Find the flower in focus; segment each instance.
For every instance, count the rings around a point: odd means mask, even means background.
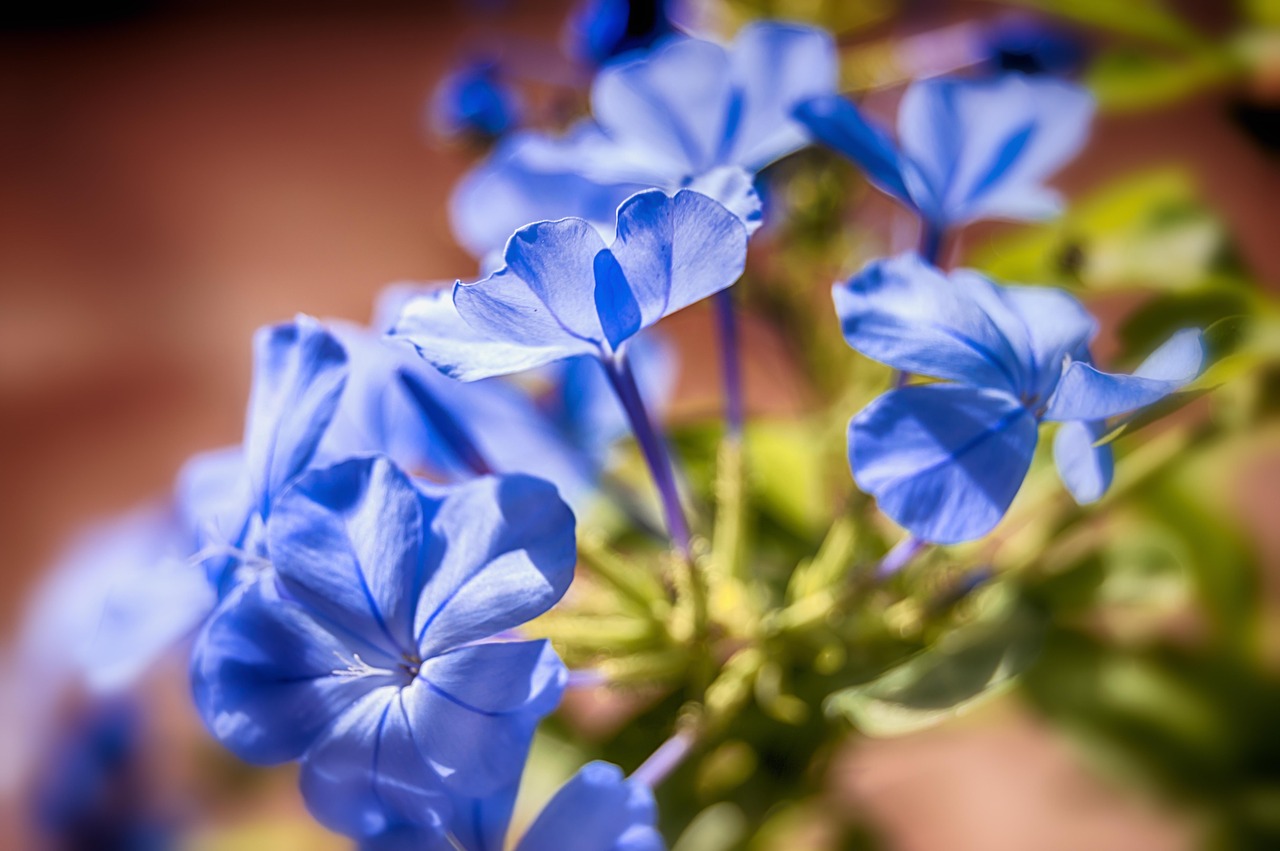
[[[364,457],[308,472],[281,496],[266,525],[267,552],[274,570],[262,572],[224,599],[206,625],[193,652],[192,673],[196,703],[209,729],[223,744],[248,762],[267,764],[302,759],[301,788],[311,813],[327,827],[354,837],[374,836],[399,825],[447,825],[455,802],[505,795],[518,782],[534,728],[558,703],[567,673],[547,641],[508,640],[509,632],[551,607],[569,587],[576,558],[573,516],[549,484],[526,476],[487,477],[443,490],[417,486],[385,457]]]
[[[420,298],[407,302],[392,335],[409,340],[426,360],[450,376],[468,381],[517,372],[579,355],[612,358],[628,340],[663,317],[727,287],[739,278],[746,262],[747,230],[738,217],[707,196],[686,190],[671,196],[651,189],[631,197],[617,211],[617,239],[608,247],[594,226],[581,218],[537,223],[518,230],[506,246],[505,267],[477,283],[455,285],[452,299]]]
[[[503,808],[492,807],[483,811],[489,829],[479,833],[463,820],[455,818],[453,824],[435,828],[397,827],[361,843],[362,851],[496,851],[513,847],[514,851],[664,851],[665,844],[654,826],[656,814],[652,791],[641,783],[624,778],[617,766],[602,762],[592,762],[580,769],[549,801],[520,840],[512,846],[505,840],[513,799],[509,796]]]
[[[1130,375],[1104,374],[1089,363],[1088,345],[1097,332],[1096,322],[1073,297],[1057,289],[999,286],[967,269],[946,275],[911,254],[872,263],[832,291],[845,338],[858,352],[903,371],[945,381],[894,389],[877,398],[850,422],[849,460],[858,486],[876,497],[883,511],[921,540],[952,544],[983,536],[1001,520],[1029,469],[1041,421],[1061,421],[1054,448],[1059,473],[1077,501],[1097,500],[1110,484],[1111,447],[1094,445],[1107,419],[1150,405],[1194,379],[1202,366],[1203,350],[1199,331],[1179,331]]]
[[[815,138],[857,163],[873,184],[916,211],[936,233],[984,218],[1039,219],[1055,215],[1061,207],[1059,196],[1043,184],[1045,180],[1084,147],[1094,106],[1091,95],[1076,85],[1054,79],[1010,74],[992,79],[934,79],[914,83],[905,91],[899,110],[896,143],[849,101],[832,94],[802,102],[795,114]]]
[[[511,232],[532,222],[574,216],[608,227],[618,203],[643,188],[658,188],[669,192],[688,187],[709,195],[741,215],[750,230],[760,225],[760,210],[750,186],[756,171],[809,143],[806,129],[791,116],[797,103],[834,91],[837,65],[833,40],[824,31],[792,24],[765,22],[745,26],[731,46],[679,36],[660,42],[650,52],[606,66],[597,75],[591,91],[592,117],[574,126],[562,138],[529,132],[512,138],[459,184],[451,200],[451,221],[459,242],[481,258],[501,248]]]
[[[491,139],[499,137],[518,126],[521,110],[520,99],[514,90],[503,81],[499,65],[490,59],[468,61],[444,77],[438,85],[432,98],[430,110],[431,125],[436,132],[447,137],[472,135],[481,139]]]

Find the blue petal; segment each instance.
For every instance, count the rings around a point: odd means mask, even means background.
[[[624,147],[645,152],[648,175],[639,172],[627,176],[658,186],[665,186],[723,163],[719,158],[735,93],[730,76],[730,60],[722,46],[696,39],[678,38],[669,40],[641,58],[608,66],[595,77],[591,93],[592,113],[606,133]]]
[[[1067,367],[1049,404],[1045,420],[1098,420],[1125,413],[1150,405],[1194,380],[1202,368],[1204,356],[1201,332],[1195,329],[1186,329],[1176,333],[1144,362],[1131,376],[1105,373],[1082,361],[1074,361]]]
[[[375,835],[362,838],[358,846],[359,851],[457,851],[457,847],[447,836],[442,826],[428,827],[401,824],[391,826],[382,832]]]
[[[191,540],[191,552],[196,553],[213,587],[222,588],[242,558],[237,553],[249,549],[248,537],[255,524],[256,513],[253,492],[248,476],[242,447],[234,446],[198,454],[187,461],[178,475],[175,490],[176,506]]]
[[[1106,432],[1106,421],[1072,421],[1061,424],[1055,437],[1053,448],[1054,458],[1060,477],[1078,503],[1087,504],[1098,500],[1104,495],[1112,480],[1114,468],[1113,450],[1109,444],[1101,446],[1094,445]]]
[[[1000,295],[1026,326],[1031,355],[1030,362],[1032,377],[1026,390],[1040,400],[1047,400],[1056,386],[1066,359],[1085,349],[1097,332],[1097,322],[1078,300],[1063,290],[1043,287],[1002,287]]]
[[[574,128],[568,135],[558,138],[529,133],[515,134],[501,144],[481,165],[469,172],[455,188],[449,202],[450,223],[455,237],[475,258],[501,252],[513,232],[529,224],[569,217],[581,218],[596,224],[602,232],[611,231],[617,205],[645,185],[593,180],[583,164],[592,160],[591,150],[601,146],[599,131],[589,122]]]
[[[451,805],[440,776],[416,744],[405,691],[394,685],[385,685],[364,696],[339,716],[308,750],[302,764],[300,787],[310,813],[326,827],[352,837],[375,836],[402,824],[423,824],[428,828],[449,823]]]
[[[502,791],[520,779],[536,724],[558,706],[568,673],[547,641],[479,643],[430,658],[423,664],[420,674],[402,694],[419,750],[428,757],[450,789],[461,795],[480,798]]]
[[[752,175],[738,166],[721,166],[690,179],[683,188],[708,196],[727,209],[740,219],[749,237],[763,225],[763,205],[761,197],[756,191]]]
[[[843,97],[832,94],[813,98],[800,103],[796,110],[796,117],[816,140],[849,158],[865,172],[868,180],[882,190],[909,205],[915,204],[903,178],[904,165],[895,144],[884,131],[867,120],[855,106]]]
[[[663,317],[730,286],[741,276],[746,261],[747,233],[741,220],[714,200],[695,192],[683,190],[670,197],[655,189],[632,196],[618,211],[617,238],[611,249],[639,306],[644,326],[651,325]]]
[[[191,668],[195,702],[209,730],[219,741],[243,759],[256,764],[275,764],[300,757],[339,714],[364,694],[386,682],[375,676],[357,676],[346,673],[367,659],[357,659],[349,647],[316,621],[301,604],[280,594],[273,575],[267,573],[239,587],[223,601],[205,627],[194,648]]]
[[[437,369],[453,378],[468,381],[523,371],[585,351],[595,352],[595,346],[576,340],[554,339],[544,344],[526,345],[516,339],[493,335],[506,332],[486,326],[474,327],[461,316],[454,302],[454,291],[446,290],[422,294],[406,302],[390,334],[393,338],[407,341],[415,347],[420,356]],[[513,283],[518,287],[519,281],[504,271],[464,289],[469,294],[476,287],[500,286]],[[546,329],[552,338],[560,334],[556,328]],[[511,310],[509,306],[499,305],[496,311]],[[540,308],[535,304],[528,308],[536,313]]]
[[[907,91],[900,106],[898,137],[901,149],[913,166],[906,185],[927,217],[942,225],[958,225],[982,218],[1036,219],[1054,215],[1059,207],[1057,195],[1043,185],[1045,180],[1084,147],[1093,110],[1093,99],[1082,88],[1062,81],[1011,74],[992,80],[937,79],[914,83]]]
[[[616,766],[602,762],[592,762],[585,766],[561,788],[545,807],[516,847],[516,851],[663,851],[665,844],[655,827],[656,809],[652,793],[643,785],[626,780]]]
[[[431,116],[434,129],[443,135],[455,135],[471,133],[486,137],[498,137],[518,124],[522,110],[518,93],[501,78],[497,64],[491,60],[470,61],[451,72],[438,85],[432,97]]]
[[[300,315],[294,322],[261,329],[254,338],[255,366],[244,440],[247,470],[254,488],[256,505],[264,517],[270,512],[272,501],[290,480],[303,470],[310,460],[336,408],[346,380],[346,355],[340,343],[313,319]]]
[[[925,385],[895,390],[881,396],[851,421],[849,436],[851,466],[858,486],[877,498],[881,510],[920,539],[949,545],[983,536],[998,524],[1018,490],[1028,470],[1037,440],[1037,422],[1018,401],[1005,393],[953,385]]]
[[[454,817],[449,830],[459,844],[468,851],[501,851],[508,847],[506,839],[520,784],[516,781],[483,798],[457,796],[453,798]]]
[[[605,335],[594,303],[596,256],[606,249],[602,238],[592,225],[579,218],[533,224],[514,233],[506,248],[504,269],[476,283],[455,286],[454,303],[461,317],[482,337],[541,350],[536,366],[559,358],[597,351],[604,343]],[[501,374],[502,361],[494,365],[482,351],[473,369],[454,371],[455,377],[470,378]]]
[[[525,476],[484,477],[451,489],[440,503],[431,526],[432,550],[425,562],[433,571],[420,598],[415,626],[422,658],[512,629],[547,611],[563,595],[572,579],[576,558],[574,517],[550,483]]]
[[[369,644],[381,648],[389,658],[397,658],[415,649],[413,618],[424,581],[424,513],[420,495],[403,473],[384,457],[362,457],[306,473],[278,502],[267,526],[269,556],[285,588],[305,606]]]
[[[855,350],[900,370],[1019,394],[1027,381],[1026,329],[1001,301],[994,285],[974,273],[961,273],[949,279],[915,255],[909,254],[890,259],[874,261],[844,284],[833,287],[833,295],[845,338]]]
[[[838,60],[832,36],[822,29],[777,22],[763,21],[750,24],[739,32],[730,51],[731,72],[742,103],[724,161],[755,171],[808,144],[808,133],[793,116],[796,104],[835,91],[838,73]]]

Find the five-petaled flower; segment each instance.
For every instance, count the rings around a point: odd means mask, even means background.
[[[795,113],[814,138],[855,161],[873,184],[919,213],[934,241],[949,229],[981,219],[1039,219],[1055,215],[1061,206],[1058,195],[1043,184],[1045,180],[1084,147],[1094,106],[1091,96],[1075,84],[1049,78],[1011,74],[992,79],[938,79],[916,82],[907,89],[899,109],[896,143],[849,101],[835,95],[822,95],[800,104]]]
[[[872,263],[832,292],[846,341],[859,352],[903,371],[946,381],[901,388],[882,394],[850,422],[849,460],[858,486],[876,497],[882,510],[920,539],[949,544],[981,537],[1000,522],[1029,469],[1041,421],[1062,421],[1054,446],[1059,473],[1079,502],[1094,501],[1105,492],[1111,478],[1111,448],[1094,445],[1107,419],[1150,405],[1194,379],[1201,367],[1203,352],[1199,331],[1179,331],[1129,376],[1101,372],[1089,363],[1088,345],[1098,329],[1095,321],[1072,296],[1053,288],[998,286],[974,272],[962,270],[948,276],[911,254]]]
[[[458,240],[477,256],[486,257],[501,249],[511,232],[531,222],[575,216],[609,228],[615,208],[627,197],[649,187],[671,192],[688,187],[710,195],[741,216],[750,230],[758,227],[762,215],[749,187],[756,171],[808,144],[808,133],[791,115],[798,103],[834,91],[838,65],[833,40],[824,30],[775,22],[760,22],[744,27],[730,47],[687,37],[672,37],[645,52],[604,67],[594,80],[591,93],[592,115],[559,137],[536,133],[514,135],[459,184],[451,201],[451,221]]]
[[[533,224],[516,231],[507,244],[503,268],[473,284],[456,283],[451,299],[426,296],[408,301],[392,334],[409,340],[429,362],[448,375],[467,381],[518,372],[581,354],[612,360],[632,337],[661,318],[732,285],[742,273],[746,261],[747,231],[740,219],[713,199],[686,189],[669,196],[653,189],[632,196],[617,211],[616,239],[609,246],[589,222],[574,218]]]
[[[442,490],[415,483],[384,457],[370,456],[308,471],[280,496],[266,524],[267,554],[273,567],[239,586],[217,609],[198,638],[191,665],[196,701],[208,727],[223,744],[248,761],[265,765],[302,758],[301,788],[312,814],[332,829],[357,837],[376,835],[393,826],[448,823],[455,803],[502,794],[518,782],[536,723],[558,704],[567,673],[548,642],[512,639],[510,631],[547,610],[563,595],[572,578],[576,558],[573,515],[547,482],[523,476],[485,477]]]

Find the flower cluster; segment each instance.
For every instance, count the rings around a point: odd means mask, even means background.
[[[611,449],[629,430],[644,459],[662,510],[677,580],[657,585],[694,626],[670,629],[730,673],[735,665],[707,650],[707,566],[681,484],[683,476],[654,414],[671,388],[670,349],[647,330],[678,310],[714,299],[723,366],[727,444],[738,449],[744,416],[733,288],[747,268],[748,245],[765,217],[755,186],[760,170],[816,140],[855,161],[871,182],[918,214],[920,252],[872,261],[834,289],[835,314],[851,348],[896,370],[896,384],[856,413],[848,429],[848,457],[855,483],[920,546],[976,540],[996,528],[1027,476],[1043,423],[1058,423],[1053,450],[1062,481],[1081,504],[1099,499],[1112,481],[1112,447],[1102,440],[1116,421],[1188,384],[1203,367],[1199,331],[1179,331],[1130,376],[1099,370],[1088,351],[1099,326],[1071,294],[1047,287],[996,284],[975,271],[942,269],[948,235],[979,218],[1041,219],[1059,208],[1045,181],[1085,143],[1093,101],[1075,84],[1020,75],[918,82],[905,91],[895,139],[836,92],[836,49],[828,33],[791,24],[753,23],[729,46],[669,33],[665,17],[630,45],[640,48],[602,66],[591,89],[591,114],[561,137],[527,131],[511,134],[460,185],[452,201],[453,227],[489,273],[445,288],[393,286],[370,328],[303,317],[260,330],[254,341],[254,375],[242,444],[193,458],[179,478],[175,517],[130,529],[119,544],[129,568],[123,573],[90,558],[103,593],[90,595],[108,614],[82,642],[111,665],[91,665],[118,687],[136,676],[162,651],[194,633],[190,668],[196,704],[212,736],[251,764],[301,763],[300,790],[315,819],[369,847],[498,851],[508,843],[515,799],[536,727],[560,702],[571,675],[549,640],[529,637],[529,626],[567,595],[578,559],[576,531],[599,492],[620,486],[607,477]],[[667,748],[629,778],[610,763],[590,762],[557,793],[514,847],[520,850],[645,851],[662,848],[651,789],[738,694],[721,680],[697,697]],[[512,119],[485,66],[451,83],[452,120],[502,136]],[[582,23],[593,62],[628,42],[616,20]],[[651,616],[674,608],[615,573]]]

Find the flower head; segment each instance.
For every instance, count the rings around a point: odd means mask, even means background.
[[[477,283],[455,285],[452,301],[438,298],[413,299],[406,304],[392,335],[410,340],[426,360],[448,375],[469,381],[528,369],[579,355],[610,357],[641,330],[665,316],[731,285],[743,272],[748,234],[740,219],[711,198],[685,189],[671,196],[652,189],[631,197],[617,211],[617,237],[609,246],[589,222],[575,218],[532,224],[514,233],[507,245],[504,267]]]
[[[856,162],[874,185],[917,211],[934,229],[943,230],[984,218],[1039,219],[1056,214],[1060,206],[1058,195],[1044,185],[1045,180],[1080,150],[1086,139],[1094,104],[1089,94],[1076,85],[1048,78],[1012,74],[990,79],[934,79],[914,83],[907,89],[899,109],[896,142],[845,99],[830,94],[802,102],[795,115],[817,139]]]
[[[919,538],[944,544],[973,539],[991,530],[1005,513],[1028,470],[1042,421],[1062,421],[1054,451],[1061,476],[1080,502],[1099,498],[1110,482],[1110,448],[1093,446],[1105,420],[1149,405],[1194,379],[1204,356],[1198,330],[1179,331],[1131,375],[1104,374],[1089,363],[1088,345],[1097,331],[1096,322],[1073,297],[1057,289],[997,286],[973,271],[962,270],[947,276],[911,254],[872,263],[833,292],[846,341],[859,352],[903,371],[945,380],[941,383],[903,387],[881,395],[851,421],[849,436],[850,461],[858,486],[876,496],[883,511]]]
[[[445,136],[473,135],[483,139],[498,138],[518,125],[521,106],[518,96],[503,80],[497,63],[489,58],[465,62],[445,77],[436,88],[431,105],[431,122],[434,129]]]
[[[501,247],[510,233],[531,222],[576,216],[609,228],[616,205],[640,189],[657,188],[670,192],[689,187],[710,195],[740,215],[750,230],[760,225],[760,208],[748,191],[756,171],[808,143],[808,133],[791,115],[798,102],[834,91],[837,65],[832,37],[819,29],[764,21],[744,28],[730,47],[690,37],[667,38],[648,51],[604,67],[594,79],[591,95],[593,117],[577,124],[563,137],[528,132],[512,139],[460,183],[451,200],[451,222],[460,243],[482,258]]]
[[[442,491],[425,491],[384,457],[364,457],[307,472],[281,497],[266,524],[267,550],[274,570],[261,573],[225,599],[205,626],[193,654],[192,673],[197,706],[214,736],[247,761],[267,764],[302,758],[302,793],[318,820],[351,836],[373,835],[392,825],[447,821],[454,798],[479,798],[500,792],[517,782],[535,725],[557,705],[567,673],[546,641],[497,640],[501,635],[549,609],[563,594],[572,578],[575,555],[573,517],[550,484],[527,477],[483,478]]]

